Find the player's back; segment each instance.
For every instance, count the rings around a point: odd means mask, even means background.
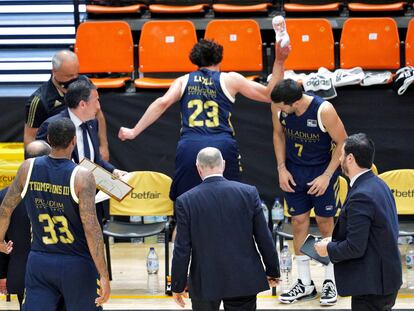
[[[82,256],[90,259],[90,255],[80,217],[78,201],[74,188],[77,165],[68,159],[57,159],[46,156],[32,159],[22,196],[26,201],[27,211],[31,222],[32,230],[32,251]]]
[[[282,125],[284,127],[286,140],[286,159],[294,164],[304,166],[318,166],[328,164],[331,158],[332,139],[322,124],[320,114],[324,99],[323,99],[315,95],[307,109],[302,115],[298,116],[294,114],[287,114],[281,111],[279,118]]]
[[[234,100],[225,87],[223,76],[221,72],[204,69],[200,69],[185,76],[187,78],[187,82],[185,86],[180,101],[182,123],[181,136],[214,135],[222,135],[233,136],[234,132],[231,122],[231,118]]]

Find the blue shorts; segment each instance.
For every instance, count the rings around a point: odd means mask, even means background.
[[[310,167],[298,166],[290,163],[286,165],[288,170],[291,173],[296,184],[297,185],[291,187],[296,191],[292,193],[288,192],[284,193],[286,202],[288,207],[288,213],[292,216],[300,215],[309,211],[313,208],[316,215],[323,217],[333,217],[336,213],[339,206],[339,170],[336,171],[331,178],[328,187],[322,196],[317,196],[306,194],[310,187],[307,184],[320,175],[325,171],[327,165],[322,166]]]
[[[235,139],[227,135],[214,135],[210,136],[202,136],[183,138],[180,139],[177,146],[175,164],[175,171],[170,191],[170,196],[171,200],[175,201],[177,197],[201,183],[201,179],[196,168],[196,158],[199,151],[206,147],[214,147],[220,150],[225,161],[225,166],[224,177],[230,180],[240,181],[242,168],[240,162],[241,157],[240,157],[238,145]]]
[[[99,288],[98,283],[98,274],[92,259],[75,256],[31,251],[28,258],[25,281],[26,291],[22,309],[24,311],[35,311],[56,310],[63,297],[67,311],[90,311],[103,310],[95,305],[95,300],[98,296],[97,292]]]

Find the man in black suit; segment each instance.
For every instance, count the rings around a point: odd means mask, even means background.
[[[372,165],[375,151],[374,143],[364,134],[355,134],[346,139],[340,160],[343,172],[350,178],[350,188],[332,235],[332,241],[325,239],[314,246],[321,257],[328,255],[334,266],[335,276],[338,292],[342,296],[352,296],[352,310],[362,311],[369,310],[391,310],[402,282],[402,271],[400,255],[397,242],[398,238],[398,218],[393,194],[387,185],[370,170]]]
[[[175,209],[177,220],[177,235],[174,249],[172,267],[172,289],[174,299],[180,306],[184,307],[185,288],[187,284],[187,274],[189,262],[191,256],[191,264],[188,283],[193,310],[200,311],[218,310],[222,300],[226,310],[256,310],[256,294],[276,285],[280,276],[278,258],[273,241],[262,211],[259,195],[255,187],[233,181],[226,180],[223,176],[225,163],[219,150],[215,148],[209,147],[203,149],[198,153],[196,163],[197,169],[203,182],[177,198]],[[265,272],[260,255],[266,268]]]
[[[8,240],[12,240],[14,243],[14,250],[8,255],[0,252],[0,283],[5,283],[5,288],[0,289],[0,293],[16,294],[21,307],[24,295],[24,284],[27,258],[31,247],[31,240],[30,223],[24,202],[23,201],[17,205],[11,217],[10,224],[6,234]],[[33,141],[28,144],[25,149],[25,159],[32,158],[50,154],[51,148],[45,141]],[[0,203],[2,202],[7,192],[8,186],[0,191]]]

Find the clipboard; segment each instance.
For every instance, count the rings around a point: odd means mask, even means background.
[[[314,247],[314,246],[317,241],[317,237],[313,236],[315,235],[308,234],[308,235],[300,249],[300,251],[304,254],[317,261],[325,265],[329,265],[330,261],[328,256],[324,257],[319,256],[316,251]]]
[[[122,201],[134,188],[128,184],[115,176],[103,168],[86,158],[85,158],[78,164],[91,172],[94,176],[97,188],[108,195],[112,198],[118,201]]]

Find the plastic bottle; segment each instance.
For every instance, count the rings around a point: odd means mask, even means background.
[[[159,289],[159,285],[158,274],[148,274],[147,279],[147,288],[148,294],[152,295],[156,295],[157,294]]]
[[[267,207],[264,201],[261,201],[261,205],[264,216],[265,216],[266,224],[269,224],[269,212]]]
[[[287,292],[289,289],[291,281],[292,261],[292,256],[289,250],[288,245],[285,245],[282,250],[280,254],[280,260],[281,282],[281,289],[283,293]]]
[[[154,247],[151,247],[148,254],[146,264],[147,266],[147,270],[148,274],[157,274],[159,269],[159,264],[158,257],[155,251]]]
[[[414,290],[414,236],[407,248],[406,255],[406,261],[407,275],[406,273],[407,288],[410,289]]]
[[[272,223],[277,223],[283,221],[284,217],[284,210],[282,205],[279,200],[280,199],[276,197],[271,212]]]
[[[281,46],[282,48],[286,46],[290,43],[290,39],[288,33],[287,34],[286,24],[284,19],[283,16],[279,15],[275,16],[272,20],[272,24],[276,35],[276,42],[282,41],[281,42]]]

